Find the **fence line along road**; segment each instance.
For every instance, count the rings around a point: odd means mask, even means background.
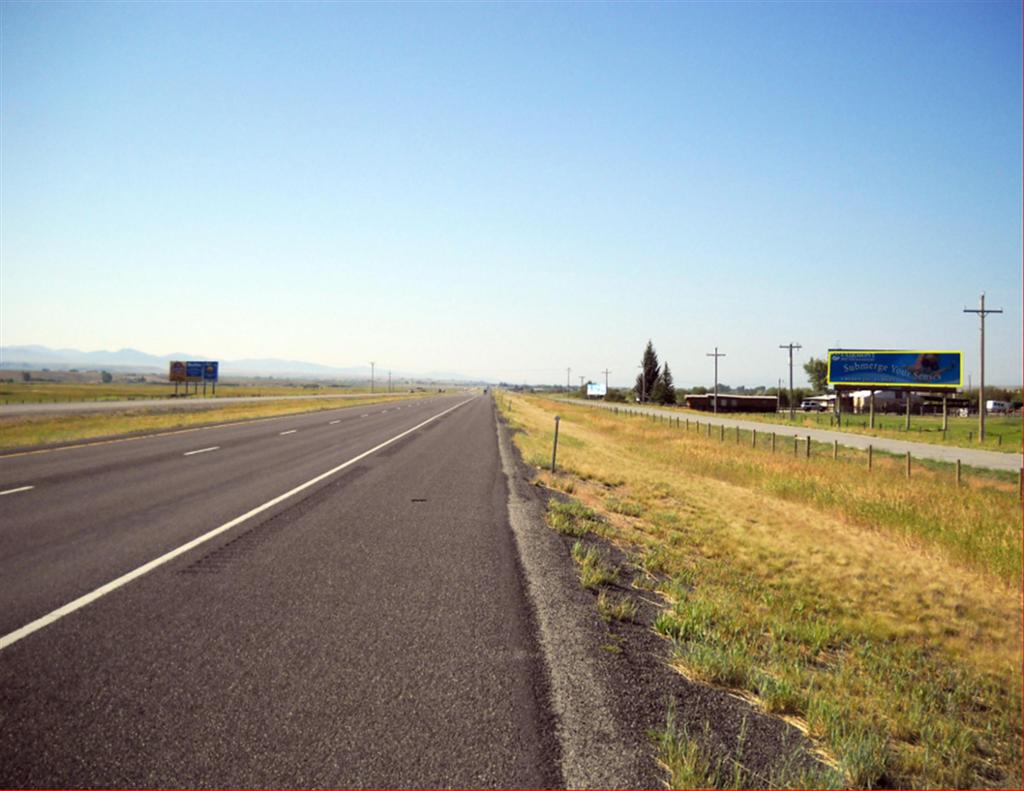
[[[722,417],[711,413],[702,414],[696,417],[701,423],[769,433],[774,432],[781,436],[809,437],[815,441],[825,443],[837,442],[846,447],[867,450],[869,444],[875,450],[901,455],[909,452],[916,458],[952,463],[959,461],[964,465],[979,468],[1015,472],[1019,472],[1024,464],[1024,459],[1020,453],[1008,453],[953,446],[945,446],[852,433]],[[628,410],[636,414],[683,418],[693,418],[689,412],[684,416],[675,410],[629,404],[618,404],[611,402],[585,401],[581,399],[557,398],[561,401],[594,408]]]

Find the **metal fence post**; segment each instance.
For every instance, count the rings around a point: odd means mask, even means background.
[[[873,465],[873,447],[870,443],[867,448],[868,460],[868,469],[871,470]]]
[[[956,486],[959,488],[961,484],[962,476],[961,464],[961,460],[957,458],[956,463]]]
[[[556,415],[555,418],[555,423],[554,436],[553,449],[551,467],[551,472],[554,473],[556,468],[556,464],[557,448],[559,427],[560,417]]]
[[[757,434],[756,429],[752,429],[752,447],[756,449],[757,441]]]
[[[805,454],[805,458],[809,459],[811,454],[811,437],[809,434],[806,439]]]

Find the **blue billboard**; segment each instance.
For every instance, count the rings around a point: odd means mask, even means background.
[[[956,389],[962,385],[962,351],[919,351],[829,350],[827,382],[831,386],[849,387],[854,386],[875,387],[938,388]]]
[[[185,369],[185,378],[189,381],[218,381],[219,369],[219,363],[216,361],[188,361],[184,363]]]

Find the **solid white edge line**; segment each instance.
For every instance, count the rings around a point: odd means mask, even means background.
[[[296,433],[298,431],[293,429],[294,430],[290,430],[279,432],[279,436],[289,435],[292,434]]]
[[[210,452],[220,449],[220,446],[211,446],[211,447],[185,452],[183,456],[188,456]]]
[[[473,399],[467,399],[333,468],[241,515],[220,526],[137,568],[0,638],[0,651],[32,633],[87,605],[122,586],[219,535],[344,469],[467,403]]]
[[[34,489],[36,487],[30,485],[20,487],[4,491],[0,491],[0,496],[11,494]]]

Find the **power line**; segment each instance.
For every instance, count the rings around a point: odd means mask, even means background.
[[[985,439],[985,416],[986,412],[984,395],[985,377],[985,319],[988,314],[1003,313],[1003,309],[985,309],[985,295],[983,291],[980,296],[980,309],[970,309],[964,308],[963,312],[979,314],[980,320],[980,377],[978,398],[979,402],[979,443],[983,443]]]
[[[714,389],[713,412],[717,415],[718,397],[718,358],[726,356],[725,352],[720,354],[716,346],[713,353],[708,353],[705,355],[714,358]]]
[[[786,345],[780,345],[779,349],[788,349],[789,353],[789,405],[790,419],[791,421],[795,418],[794,410],[795,406],[793,396],[793,353],[794,349],[800,349],[803,347],[798,343],[792,342]]]

